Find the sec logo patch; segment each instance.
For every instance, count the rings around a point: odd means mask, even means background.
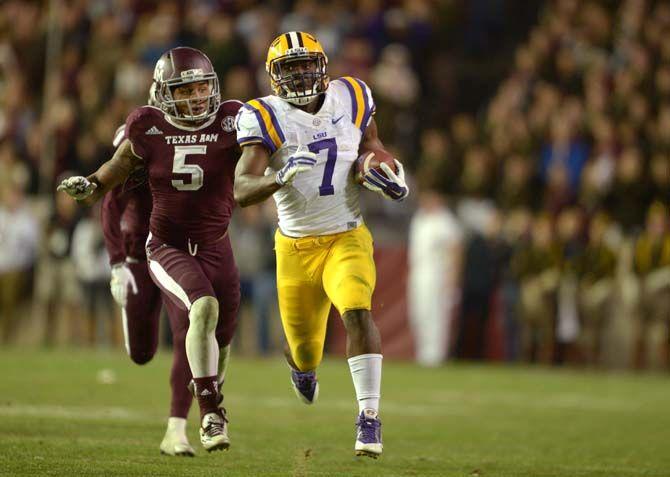
[[[235,118],[232,116],[227,116],[225,117],[224,117],[221,123],[222,128],[224,131],[229,133],[235,130]]]

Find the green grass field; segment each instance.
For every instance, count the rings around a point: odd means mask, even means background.
[[[670,377],[657,375],[601,374],[539,368],[453,365],[432,371],[403,363],[385,362],[381,416],[383,421],[385,453],[378,461],[353,456],[355,405],[352,386],[345,360],[330,359],[320,367],[321,396],[316,406],[308,407],[298,402],[290,388],[286,366],[279,357],[266,360],[233,359],[226,390],[232,446],[229,452],[207,455],[198,445],[195,411],[191,413],[189,436],[198,454],[194,459],[161,456],[158,452],[168,405],[169,354],[163,351],[147,367],[135,366],[120,352],[0,350],[0,475],[15,476],[368,476],[603,476],[670,476]],[[103,385],[98,378],[101,369],[113,370],[117,382]]]

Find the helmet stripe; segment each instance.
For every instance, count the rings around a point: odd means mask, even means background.
[[[297,33],[295,32],[290,32],[289,34],[292,41],[293,47],[296,48],[299,46],[299,42]]]
[[[299,47],[304,47],[303,39],[302,34],[301,32],[297,32],[296,35],[297,35],[298,43]]]
[[[291,37],[290,33],[288,33],[283,36],[285,36],[288,47],[288,49],[290,49],[294,48],[293,41]]]

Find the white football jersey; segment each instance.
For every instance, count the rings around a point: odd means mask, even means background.
[[[285,165],[289,157],[301,147],[316,154],[318,163],[309,171],[298,174],[292,184],[280,188],[273,196],[277,205],[280,229],[286,236],[297,237],[332,234],[356,228],[362,223],[359,205],[360,186],[354,181],[352,167],[357,157],[361,139],[375,109],[370,89],[360,80],[350,77],[343,77],[330,82],[325,94],[323,105],[317,113],[310,114],[274,96],[268,96],[250,101],[240,109],[236,122],[238,143],[242,146],[257,143],[265,145],[270,152],[270,163],[265,175],[275,173]]]

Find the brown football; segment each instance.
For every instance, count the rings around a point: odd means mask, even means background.
[[[393,156],[387,151],[383,149],[377,149],[364,152],[357,158],[355,165],[355,180],[361,185],[364,181],[363,177],[365,173],[371,169],[375,169],[382,175],[386,176],[386,173],[380,168],[381,163],[385,163],[395,172],[397,172],[397,168]]]

